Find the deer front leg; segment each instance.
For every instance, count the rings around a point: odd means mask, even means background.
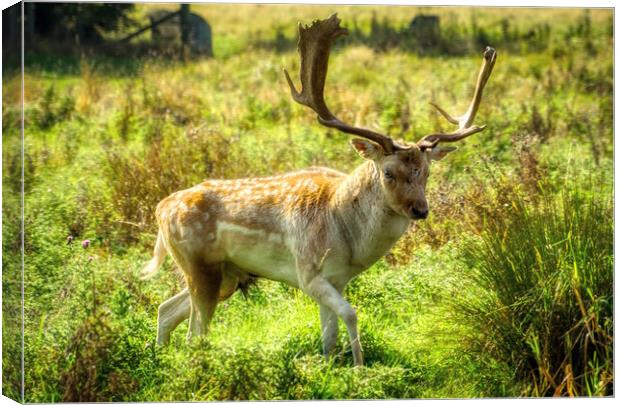
[[[337,342],[338,332],[338,316],[326,306],[320,304],[320,314],[322,334],[323,352],[326,358],[329,358],[335,347]]]
[[[354,360],[355,366],[363,366],[363,361],[362,350],[357,327],[357,318],[356,313],[352,306],[343,298],[338,290],[317,271],[312,274],[312,270],[306,273],[302,267],[299,268],[301,285],[302,290],[321,305],[326,307],[342,319],[346,326],[348,332]]]
[[[171,332],[185,319],[189,317],[190,311],[190,295],[187,288],[165,301],[158,307],[157,334],[156,341],[158,345],[167,345],[169,342]]]

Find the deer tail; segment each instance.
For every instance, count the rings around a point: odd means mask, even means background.
[[[144,280],[151,278],[156,272],[159,268],[163,262],[168,252],[164,244],[164,238],[163,233],[160,228],[157,238],[152,258],[149,262],[143,269],[140,274],[140,278]]]

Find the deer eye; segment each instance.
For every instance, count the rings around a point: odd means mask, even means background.
[[[384,175],[387,180],[394,180],[394,176],[392,172],[388,169],[385,169],[384,171]]]
[[[413,171],[415,177],[419,177],[420,171],[418,168],[415,168]]]

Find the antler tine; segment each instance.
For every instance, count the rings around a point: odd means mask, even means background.
[[[459,124],[459,120],[454,118],[442,108],[436,104],[432,102],[428,103],[432,106],[442,115],[451,123],[457,125]]]
[[[343,132],[360,136],[380,144],[384,149],[385,153],[389,154],[400,148],[390,137],[364,128],[354,127],[342,122],[331,113],[324,100],[324,88],[327,72],[329,55],[332,42],[337,38],[348,33],[346,29],[340,26],[340,19],[334,14],[327,19],[314,21],[310,27],[299,25],[299,38],[298,47],[301,57],[300,77],[302,85],[301,92],[297,91],[293,82],[285,68],[284,71],[293,99],[297,102],[310,108],[318,114],[318,121],[325,126],[337,129]]]
[[[433,103],[430,104],[443,116],[451,123],[459,126],[457,131],[450,133],[440,133],[430,134],[426,136],[418,142],[418,146],[425,148],[434,146],[439,142],[454,142],[481,131],[485,129],[487,125],[478,126],[473,124],[481,101],[484,88],[492,72],[497,56],[497,52],[491,47],[487,47],[484,52],[483,62],[478,76],[475,91],[468,109],[464,115],[458,118],[453,117],[439,106]]]

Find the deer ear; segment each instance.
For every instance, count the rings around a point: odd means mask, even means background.
[[[385,155],[383,147],[376,143],[370,141],[357,138],[351,139],[351,143],[356,150],[363,158],[371,160],[377,160]]]
[[[442,147],[436,146],[431,149],[427,149],[426,151],[428,158],[432,161],[438,161],[442,159],[449,153],[456,150],[458,148],[454,147]]]

